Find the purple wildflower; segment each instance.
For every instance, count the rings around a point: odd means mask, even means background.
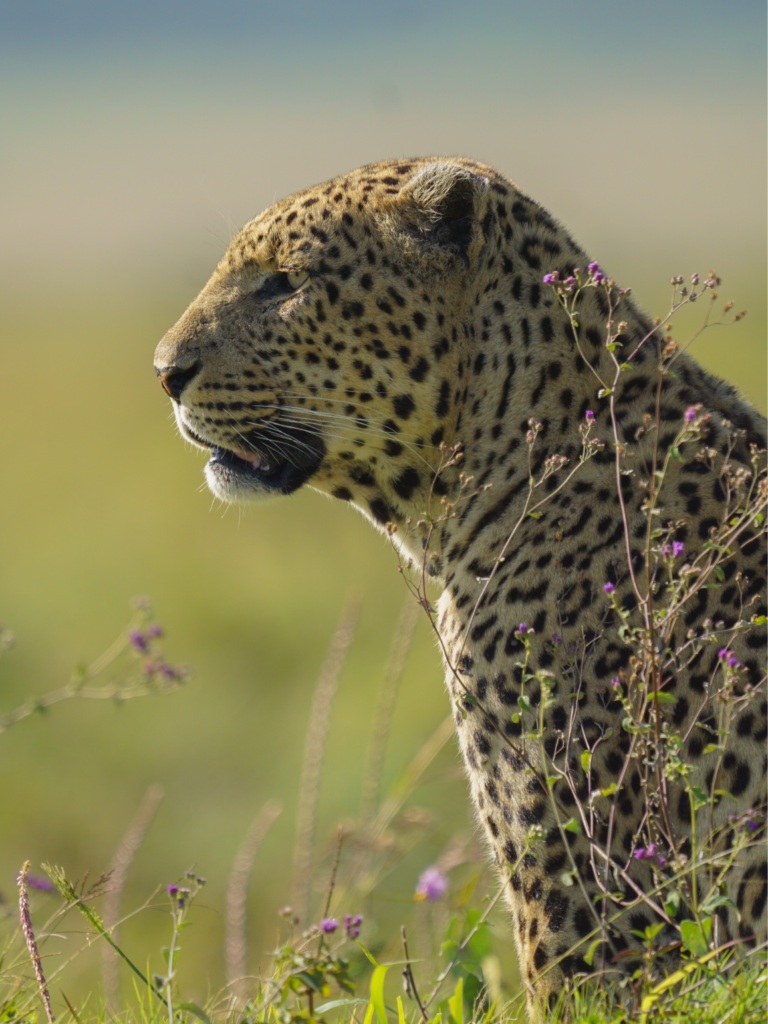
[[[327,934],[335,932],[339,926],[338,920],[331,918],[324,918],[321,922],[320,926],[322,931]]]
[[[552,643],[555,645],[560,645],[563,643],[562,638],[559,634],[555,632],[551,636]]]
[[[675,558],[681,557],[684,553],[685,548],[684,543],[679,541],[674,541],[672,547],[672,553]]]
[[[685,418],[686,422],[692,422],[696,418],[696,414],[697,410],[693,407],[689,407],[685,413]]]
[[[588,272],[591,274],[595,274],[599,272],[601,268],[597,262],[591,262],[588,266]]]
[[[163,631],[162,627],[158,624],[153,624],[148,627],[147,632],[147,636],[151,638],[155,638],[159,637],[163,635]]]
[[[595,420],[595,413],[591,410],[587,410],[585,414],[585,419],[588,425],[594,424]]]
[[[614,677],[614,678],[610,680],[610,684],[612,687],[616,687],[620,686],[621,682],[619,678],[620,677]]]
[[[614,592],[615,586],[610,582],[606,582],[603,587],[603,589],[606,594],[610,594]]]
[[[635,852],[634,857],[639,860],[646,859],[655,859],[658,847],[656,843],[652,843],[646,848],[638,848]]]
[[[145,652],[148,648],[148,641],[146,636],[141,632],[137,630],[131,630],[128,635],[128,639],[131,646],[138,652]]]
[[[738,660],[733,654],[728,660],[728,665],[732,668],[738,667]]]
[[[435,866],[429,866],[420,876],[416,888],[416,898],[419,900],[426,900],[429,902],[436,902],[444,896],[448,888],[448,878]]]
[[[39,891],[48,892],[53,892],[57,890],[53,882],[47,877],[27,874],[26,879],[26,883],[28,887]]]
[[[544,284],[549,285],[553,284],[555,279],[552,273],[547,273],[549,274],[544,275],[543,280],[542,278]]]
[[[719,660],[724,660],[729,657],[729,652],[727,648],[719,649],[718,656]]]
[[[598,284],[602,283],[605,279],[605,275],[601,272],[594,273],[594,282]]]
[[[518,632],[522,634],[526,634],[529,629],[528,624],[524,622],[519,624],[518,628]]]
[[[179,888],[175,884],[167,885],[167,891],[169,895],[173,898],[177,896],[179,892]]]

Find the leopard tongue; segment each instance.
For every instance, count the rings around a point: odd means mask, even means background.
[[[234,450],[234,454],[239,458],[248,463],[255,469],[259,470],[266,471],[270,468],[268,464],[262,457],[255,453],[251,452],[246,452],[239,450]]]

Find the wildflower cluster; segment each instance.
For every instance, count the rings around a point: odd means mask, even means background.
[[[159,692],[172,691],[192,674],[187,666],[170,664],[164,657],[157,642],[163,634],[162,628],[154,622],[150,604],[144,597],[133,601],[134,615],[128,627],[107,650],[90,664],[82,663],[74,668],[70,682],[65,686],[29,700],[17,708],[0,716],[0,733],[35,713],[40,712],[62,701],[75,698],[86,699],[107,699],[118,702]],[[4,647],[2,636],[8,637],[5,647],[12,646],[12,636],[8,630],[0,634],[0,648]]]

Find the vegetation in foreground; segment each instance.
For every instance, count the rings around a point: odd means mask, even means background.
[[[283,909],[280,936],[267,965],[256,976],[247,974],[245,896],[255,857],[280,808],[269,802],[256,819],[232,867],[225,907],[228,986],[201,1003],[185,999],[178,975],[184,937],[201,903],[206,881],[195,866],[159,888],[140,910],[161,910],[169,921],[162,973],[148,968],[149,955],[126,948],[120,937],[122,891],[131,863],[158,803],[151,790],[116,853],[111,873],[74,883],[61,868],[49,865],[41,876],[20,865],[18,916],[7,913],[0,982],[0,1021],[55,1020],[49,991],[58,988],[70,1018],[80,1024],[91,1020],[241,1022],[346,1021],[364,1024],[524,1020],[525,991],[511,992],[502,986],[499,950],[506,940],[502,894],[472,842],[457,835],[434,864],[424,866],[399,935],[382,938],[368,923],[367,901],[398,861],[428,832],[430,822],[406,803],[415,786],[453,731],[450,717],[436,730],[386,796],[381,798],[381,768],[398,685],[419,608],[432,615],[423,573],[408,580],[415,599],[403,614],[380,699],[362,783],[362,809],[356,820],[340,825],[334,851],[322,862],[315,855],[316,810],[327,729],[339,673],[356,627],[357,603],[348,604],[317,684],[304,757],[291,902]],[[639,624],[615,604],[611,583],[604,585],[606,599],[625,624],[625,642],[633,648],[632,671],[611,681],[624,710],[623,728],[631,738],[628,759],[640,759],[657,794],[632,856],[653,862],[654,890],[637,894],[605,884],[586,961],[594,966],[593,976],[578,976],[546,1018],[589,1022],[652,1021],[742,1022],[764,1020],[768,981],[765,950],[721,938],[717,921],[726,907],[733,911],[724,880],[735,859],[765,831],[765,815],[759,807],[729,819],[727,843],[716,834],[678,843],[663,813],[668,783],[685,787],[693,815],[729,795],[720,791],[705,792],[689,782],[691,769],[682,758],[683,742],[665,713],[664,675],[705,644],[719,644],[719,676],[710,683],[721,713],[711,732],[711,750],[724,750],[732,718],[756,696],[729,648],[730,637],[762,623],[765,617],[745,606],[743,620],[727,630],[712,622],[674,651],[668,645],[677,621],[701,587],[718,586],[732,547],[745,532],[764,527],[766,488],[760,452],[753,452],[752,473],[721,480],[732,500],[703,553],[689,563],[683,545],[670,540],[671,525],[651,517],[661,505],[665,474],[683,446],[701,444],[708,411],[689,408],[673,443],[649,476],[647,564],[656,566],[643,595],[648,613]],[[188,672],[164,660],[149,606],[141,602],[127,631],[90,667],[77,670],[69,685],[8,713],[0,722],[0,731],[62,700],[80,698],[124,700],[178,687]],[[640,966],[618,986],[605,984],[612,919],[644,905],[676,930],[681,967],[666,979],[656,969],[662,925],[652,924],[639,935],[645,950]],[[524,686],[515,714],[524,725],[524,741],[541,746],[542,764],[551,763],[550,790],[559,772],[543,747],[543,712],[547,706],[548,674],[528,674],[526,656],[520,664]],[[71,959],[95,941],[104,947],[103,992],[75,1007],[62,989]],[[588,751],[580,766],[588,781],[588,798],[561,828],[589,836],[597,859],[606,860],[594,821],[595,799],[617,797],[619,791],[591,793]],[[573,318],[579,288],[609,286],[595,263],[585,279],[546,280]],[[678,346],[667,318],[657,324],[661,374],[673,372]],[[564,470],[564,461],[552,454],[539,481],[531,477],[530,515],[548,499],[535,496],[542,481]],[[691,292],[674,278],[672,312],[689,302],[699,283],[695,274]],[[605,342],[613,354],[620,350],[621,325],[614,329],[612,308]],[[594,452],[589,411],[582,427],[584,461]],[[560,651],[559,669],[567,678],[581,652]],[[520,857],[534,855],[542,837],[534,825]],[[532,422],[526,439],[531,451],[539,442],[540,425]],[[716,299],[717,277],[712,273],[700,289]],[[518,634],[525,651],[531,629],[522,622]],[[623,368],[616,355],[617,381]],[[539,700],[529,698],[535,683]]]

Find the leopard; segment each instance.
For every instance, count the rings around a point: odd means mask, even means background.
[[[636,756],[625,710],[637,664],[625,629],[636,620],[649,585],[661,602],[667,577],[646,541],[655,522],[689,568],[712,545],[730,508],[728,479],[755,480],[766,449],[766,421],[733,387],[707,372],[682,347],[665,364],[670,338],[587,254],[554,217],[496,169],[466,158],[425,157],[372,163],[275,203],[237,232],[203,290],[157,345],[154,364],[182,437],[207,453],[206,480],[213,495],[230,504],[290,494],[306,486],[354,507],[393,543],[437,634],[475,815],[502,883],[531,1014],[536,1019],[572,979],[601,969],[620,978],[637,968],[649,927],[661,927],[661,970],[673,970],[681,955],[680,934],[658,891],[658,864],[639,840],[664,786],[667,840],[676,835],[678,864],[691,856],[692,834],[728,833],[728,822],[746,814],[755,833],[730,866],[716,915],[719,941],[743,948],[765,941],[767,888],[764,833],[766,795],[765,532],[757,516],[724,553],[714,585],[701,586],[683,610],[667,647],[689,652],[660,670],[655,725],[677,729],[690,784],[655,779],[652,752]],[[718,698],[725,656],[738,667],[732,684],[735,712],[720,742]],[[647,482],[663,454],[675,449],[666,464],[661,507],[649,511]],[[552,282],[586,282],[573,309]],[[679,447],[680,430],[695,415],[698,438]],[[708,806],[691,809],[690,786],[713,796]],[[617,344],[625,361],[613,386]],[[608,925],[598,920],[610,891]]]

